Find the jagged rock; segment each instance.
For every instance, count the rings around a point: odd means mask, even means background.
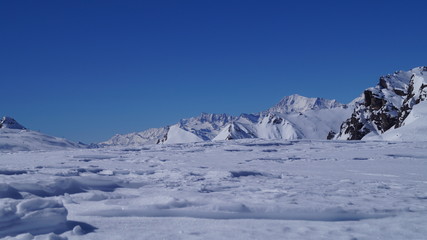
[[[376,134],[381,134],[392,128],[397,128],[401,126],[405,119],[410,113],[413,106],[426,99],[427,94],[425,89],[427,85],[425,82],[427,71],[427,67],[418,67],[406,72],[398,71],[391,75],[380,77],[378,85],[373,88],[366,89],[363,94],[364,98],[363,102],[357,104],[351,117],[342,124],[340,132],[335,139],[359,140],[368,134],[372,132]]]
[[[327,136],[327,140],[330,140],[334,138],[336,134],[337,133],[331,130],[328,134]]]

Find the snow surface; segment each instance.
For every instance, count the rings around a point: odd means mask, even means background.
[[[300,140],[287,141],[279,140],[246,139],[242,140],[160,145],[150,145],[128,148],[79,149],[45,152],[12,152],[0,154],[0,238],[13,239],[236,239],[425,239],[427,218],[427,142],[340,141]]]
[[[168,127],[163,127],[165,128],[152,128],[141,132],[125,134],[121,135],[122,134],[117,134],[108,140],[99,144],[99,145],[104,146],[136,146],[146,144],[155,144],[157,143],[166,136],[169,129]]]

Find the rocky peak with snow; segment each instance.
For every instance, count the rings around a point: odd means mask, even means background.
[[[4,116],[0,121],[0,128],[17,129],[22,129],[22,130],[26,129],[23,125],[19,124],[16,120],[10,117]]]
[[[311,110],[329,109],[337,107],[345,107],[345,105],[340,103],[335,100],[329,100],[321,98],[310,98],[298,95],[298,94],[288,96],[284,97],[279,103],[267,110],[267,112],[291,113],[302,113],[306,111]]]
[[[363,94],[363,100],[357,104],[351,117],[342,124],[340,132],[336,139],[355,140],[359,140],[370,133],[381,134],[392,128],[399,128],[411,111],[414,105],[426,99],[426,95],[427,85],[426,81],[427,73],[427,67],[418,67],[408,71],[399,71],[392,74],[380,77],[379,82],[376,86],[365,90]]]
[[[204,140],[210,140],[214,138],[224,126],[230,123],[236,119],[236,117],[230,116],[226,114],[213,114],[203,113],[199,116],[186,119],[182,119],[178,124],[178,127],[195,135],[200,138]]]

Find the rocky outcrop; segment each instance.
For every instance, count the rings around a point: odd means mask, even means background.
[[[381,134],[392,128],[397,128],[401,126],[415,104],[426,99],[426,93],[427,85],[425,80],[427,75],[427,67],[418,67],[406,72],[400,71],[393,74],[381,77],[376,87],[366,89],[363,94],[363,101],[357,103],[354,111],[350,118],[342,124],[340,132],[336,138],[347,140],[359,140],[370,133]]]
[[[25,130],[26,128],[20,124],[14,119],[10,117],[4,116],[0,121],[0,128],[17,129]]]

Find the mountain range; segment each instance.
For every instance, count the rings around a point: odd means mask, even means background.
[[[173,125],[155,129],[151,129],[141,132],[122,135],[116,135],[107,141],[99,144],[105,146],[119,145],[121,146],[136,145],[152,143],[183,143],[216,140],[226,140],[248,138],[281,139],[301,139],[305,138],[316,139],[326,139],[329,133],[338,131],[342,122],[351,114],[353,107],[343,104],[341,104],[334,100],[328,100],[320,98],[309,98],[294,94],[284,98],[276,105],[265,111],[253,114],[242,114],[239,116],[231,116],[224,114],[211,114],[203,113],[199,116],[187,119],[183,119]]]
[[[227,140],[249,138],[278,139],[290,140],[295,139],[375,140],[427,140],[425,133],[427,129],[427,101],[427,67],[419,67],[406,71],[400,71],[381,77],[375,87],[368,88],[358,97],[348,104],[343,104],[336,101],[319,98],[309,98],[295,94],[284,98],[278,103],[265,111],[237,116],[232,116],[225,114],[213,114],[203,113],[199,116],[181,120],[176,124],[159,128],[153,128],[140,132],[125,134],[118,134],[106,141],[95,145],[99,147],[112,146],[136,146],[146,144],[164,144]],[[30,150],[35,148],[21,143],[34,141],[38,143],[38,148],[83,147],[88,146],[78,143],[73,143],[64,139],[52,137],[36,132],[27,129],[10,117],[4,117],[0,122],[0,149],[17,149]]]

